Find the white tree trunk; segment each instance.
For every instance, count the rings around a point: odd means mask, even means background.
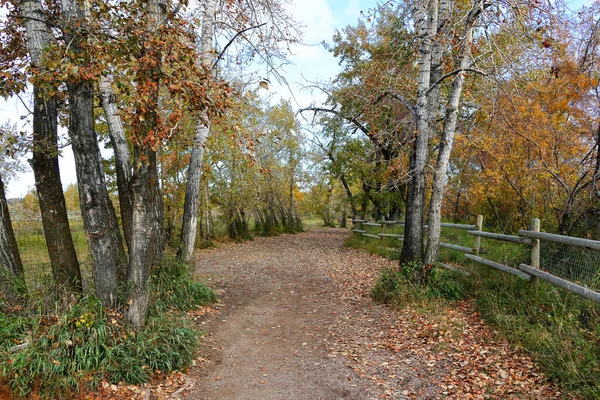
[[[201,175],[206,141],[210,134],[210,121],[206,112],[201,112],[198,118],[193,146],[187,175],[186,190],[182,220],[181,244],[178,254],[179,259],[188,262],[193,258],[196,237]],[[216,0],[206,0],[203,18],[201,37],[201,66],[209,70],[212,66],[213,54],[213,36],[214,22],[216,10]]]
[[[435,37],[438,18],[438,7],[437,0],[432,0],[428,3],[421,0],[414,5],[413,18],[417,27],[419,27],[418,34],[422,39],[419,49],[420,54],[416,112],[417,131],[411,158],[410,178],[408,188],[405,227],[404,240],[400,260],[401,264],[423,258],[423,223],[425,184],[425,168],[429,154],[428,143],[430,133],[428,98],[428,90],[430,86],[433,38]]]
[[[116,97],[112,88],[112,81],[106,76],[102,76],[99,83],[99,89],[101,104],[103,108],[115,157],[115,165],[119,198],[120,209],[122,224],[126,242],[129,249],[131,242],[131,229],[133,214],[130,184],[132,175],[132,171],[129,146],[125,134],[121,119],[115,101]]]
[[[458,72],[454,79],[447,104],[443,131],[439,147],[439,152],[432,185],[432,194],[429,212],[429,233],[424,261],[425,264],[434,264],[439,247],[441,228],[441,210],[447,175],[447,170],[455,136],[461,95],[464,83],[464,70],[470,66],[471,47],[473,39],[473,27],[481,11],[476,1],[468,16],[460,45],[456,68]]]
[[[92,269],[96,294],[105,306],[116,306],[119,286],[125,274],[127,261],[114,208],[108,195],[98,142],[94,128],[95,121],[94,112],[94,94],[92,81],[80,79],[68,82],[70,118],[69,123],[69,134],[71,138],[76,167],[81,210],[92,260]],[[73,28],[72,33],[67,33],[65,39],[69,42],[72,51],[84,57],[82,63],[84,67],[88,57],[82,47],[83,37],[80,30],[85,26],[85,13],[77,0],[63,0],[62,5],[67,25]]]

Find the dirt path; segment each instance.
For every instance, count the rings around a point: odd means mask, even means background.
[[[352,370],[346,367],[341,358],[330,356],[326,340],[332,327],[340,317],[350,311],[339,296],[328,273],[330,266],[342,262],[342,243],[347,234],[345,230],[320,230],[296,235],[284,235],[274,238],[261,238],[239,245],[231,245],[214,251],[201,253],[198,271],[200,275],[211,276],[222,291],[223,308],[217,317],[203,326],[208,334],[204,347],[212,350],[204,357],[212,361],[206,373],[190,395],[189,399],[364,399],[365,383],[355,381]]]
[[[322,399],[366,399],[527,398],[560,398],[560,393],[548,384],[530,360],[501,340],[478,318],[468,303],[462,303],[444,315],[448,327],[408,309],[398,312],[372,302],[368,293],[380,268],[396,266],[394,262],[342,246],[348,231],[339,229],[321,229],[300,234],[257,239],[241,244],[232,244],[199,253],[198,274],[220,291],[219,312],[201,323],[206,335],[197,365],[189,373],[194,385],[184,398],[217,400]]]

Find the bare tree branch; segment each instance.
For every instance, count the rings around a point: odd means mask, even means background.
[[[462,69],[458,69],[448,73],[444,75],[439,79],[434,84],[430,86],[426,93],[427,94],[443,81],[448,78],[459,73],[466,72],[471,72],[479,74],[483,76],[487,76],[488,74],[480,70],[479,70],[472,68],[464,68]]]

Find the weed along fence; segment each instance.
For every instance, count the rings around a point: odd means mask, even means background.
[[[403,233],[391,232],[394,227],[398,227],[403,228],[405,224],[404,221],[390,221],[370,222],[363,220],[353,220],[353,233],[361,235],[365,238],[380,240],[395,240],[397,243],[403,241],[404,236]],[[440,241],[440,247],[464,253],[478,254],[480,246],[480,238],[475,238],[472,242],[472,247],[468,247],[463,243],[450,243],[450,241]],[[451,230],[457,230],[465,232],[469,230],[481,230],[483,221],[482,217],[478,217],[476,225],[462,224],[442,223],[441,226],[444,231]],[[444,268],[467,275],[471,275],[468,271],[442,262],[438,264]],[[389,251],[397,252],[399,246],[385,248]],[[379,232],[372,232],[373,228],[379,229]],[[426,230],[428,225],[423,225]]]
[[[514,275],[522,279],[533,281],[540,279],[600,304],[600,241],[572,237],[541,232],[539,219],[534,219],[529,230],[520,230],[517,236],[482,231],[484,217],[478,216],[475,225],[442,223],[442,240],[439,247],[463,253],[465,259]],[[398,244],[403,240],[403,233],[396,227],[404,228],[404,221],[391,221],[369,222],[365,220],[353,220],[353,234],[361,235],[361,239]],[[512,264],[483,257],[484,253],[493,253],[489,251],[500,246],[499,242],[507,243],[520,248],[516,253],[520,255],[522,260]],[[463,243],[457,244],[445,239],[443,232],[451,230],[463,232]],[[441,267],[468,275],[468,271],[440,261]],[[492,242],[491,249],[483,249],[481,245],[482,238]],[[471,238],[472,245],[465,245],[464,232]],[[393,245],[385,250],[397,252],[400,246]],[[424,225],[425,230],[429,227]]]

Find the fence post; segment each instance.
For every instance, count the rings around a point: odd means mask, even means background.
[[[540,268],[540,239],[531,239],[531,267],[538,269]],[[534,232],[540,232],[540,218],[534,218],[531,222],[530,230]],[[536,282],[537,278],[532,275],[530,282]]]
[[[478,257],[480,252],[481,238],[480,236],[475,236],[474,241],[474,247],[473,245],[475,255]],[[476,223],[477,227],[476,231],[482,231],[483,223],[483,215],[477,215],[477,221]]]

